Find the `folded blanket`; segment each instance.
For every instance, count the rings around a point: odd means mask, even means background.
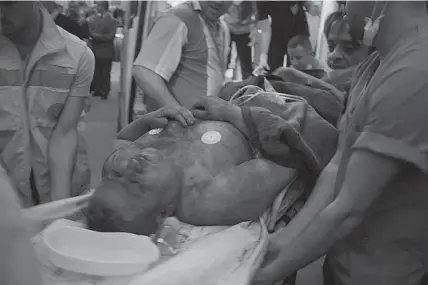
[[[268,77],[256,76],[241,82],[233,82],[224,86],[218,97],[228,100],[243,87],[252,85],[264,89],[271,85],[275,88],[287,88],[292,87],[301,91],[308,91],[301,94],[290,94],[302,96],[307,101],[295,102],[290,102],[279,96],[263,94],[251,98],[246,95],[255,94],[258,90],[250,88],[245,94],[238,94],[233,102],[243,104],[241,107],[244,120],[249,132],[249,139],[252,146],[260,152],[262,156],[280,165],[311,173],[317,175],[327,164],[335,153],[337,140],[337,129],[319,113],[323,113],[333,121],[341,114],[339,104],[333,105],[336,99],[323,94],[324,90],[316,90],[322,94],[318,99],[314,94],[307,94],[314,91],[305,86],[296,86],[284,82],[278,77],[272,76]],[[328,106],[336,108],[337,116],[331,112],[330,118],[328,114]],[[267,77],[269,84],[264,84]],[[317,111],[317,108],[324,112]]]
[[[280,165],[317,174],[325,167],[335,153],[337,140],[337,130],[320,116],[307,102],[293,102],[281,105],[277,103],[267,101],[263,96],[260,96],[245,104],[242,108],[243,117],[250,134],[250,143],[261,152],[262,156]]]
[[[315,110],[321,117],[334,126],[335,126],[341,114],[343,106],[343,98],[338,98],[334,93],[327,89],[317,88],[290,81],[286,81],[281,77],[273,75],[261,76],[252,77],[240,82],[227,82],[220,91],[218,95],[221,98],[228,101],[231,97],[243,87],[251,85],[259,87],[266,90],[265,79],[270,83],[277,92],[303,97]]]

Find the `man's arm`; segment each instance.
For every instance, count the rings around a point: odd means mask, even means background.
[[[343,93],[340,91],[333,85],[323,80],[307,74],[301,71],[291,67],[282,67],[273,72],[273,76],[274,75],[281,77],[284,81],[288,81],[305,85],[315,88],[330,91],[337,99],[342,100],[343,98]]]
[[[0,191],[0,268],[1,284],[6,285],[27,284],[42,285],[41,277],[38,268],[38,264],[33,247],[30,242],[30,236],[26,227],[26,223],[20,212],[20,206],[17,198],[15,194],[15,190],[5,170],[0,165],[0,179],[2,187]]]
[[[167,83],[175,72],[180,62],[182,54],[182,49],[187,40],[187,27],[179,18],[173,15],[165,15],[158,20],[151,31],[148,37],[143,44],[142,48],[134,64],[133,71],[133,75],[139,87],[143,90],[144,94],[157,102],[160,107],[165,106],[171,106],[178,107],[180,105],[168,88]]]
[[[166,80],[153,71],[143,66],[133,66],[133,75],[135,79],[138,86],[143,90],[144,94],[150,97],[156,101],[159,106],[171,106],[176,107],[181,106],[172,94],[168,88]]]
[[[338,168],[337,163],[337,155],[335,155],[327,166],[323,170],[319,176],[316,184],[304,206],[299,212],[298,215],[293,218],[282,231],[274,234],[281,244],[286,244],[292,240],[310,224],[334,199],[334,187],[336,180]]]
[[[258,30],[261,30],[260,45],[260,61],[267,63],[267,59],[271,38],[271,20],[269,14],[269,10],[268,12],[269,6],[267,2],[261,1],[257,1],[256,6],[258,18],[257,27]]]
[[[177,121],[184,127],[194,124],[195,120],[191,112],[183,107],[164,107],[154,111],[146,114],[124,127],[119,133],[117,137],[118,140],[134,141],[144,134],[152,129],[157,128],[164,128],[168,124],[169,120],[173,120]]]
[[[76,77],[55,128],[52,133],[48,143],[48,160],[50,175],[50,184],[52,200],[56,200],[66,198],[71,195],[71,189],[72,173],[76,160],[78,141],[78,134],[77,127],[79,120],[88,98],[90,85],[93,77],[95,61],[94,56],[91,51],[87,48],[80,60]]]
[[[272,273],[272,278],[279,281],[315,260],[325,254],[334,243],[348,235],[353,229],[359,225],[363,218],[366,211],[400,170],[402,165],[401,161],[366,151],[358,150],[353,152],[347,169],[345,175],[345,180],[336,199],[321,211],[303,230],[291,237],[291,241],[284,239],[285,244],[281,251],[283,253],[268,271]],[[275,237],[282,243],[283,236],[290,236],[289,228]],[[296,225],[297,220],[293,226],[299,230],[300,225]],[[315,210],[310,216],[316,215]],[[299,220],[305,220],[301,216]],[[303,227],[307,221],[303,221]]]
[[[274,262],[266,267],[266,273],[280,279],[313,261],[325,253],[332,244],[349,234],[362,220],[366,212],[401,170],[403,166],[413,167],[415,171],[428,172],[427,154],[428,130],[426,110],[428,83],[423,75],[426,70],[426,65],[422,62],[417,63],[410,63],[406,66],[384,75],[383,83],[370,93],[370,101],[366,102],[365,125],[360,135],[352,147],[352,153],[343,177],[343,183],[335,187],[338,194],[337,198],[322,211],[319,216],[289,242],[285,244],[278,262]],[[401,82],[408,82],[404,86]]]

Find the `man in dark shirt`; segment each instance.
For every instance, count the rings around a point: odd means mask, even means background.
[[[53,1],[44,1],[42,2],[45,7],[52,16],[54,20],[56,25],[62,28],[68,32],[82,39],[84,38],[80,24],[75,20],[61,13],[61,10],[58,4]]]
[[[103,100],[107,99],[110,92],[111,85],[110,84],[110,76],[114,53],[114,42],[117,26],[117,22],[109,12],[109,1],[97,1],[97,9],[98,15],[94,17],[93,21],[89,21],[89,28],[91,39],[91,46],[94,53],[96,62],[95,67],[95,72],[91,88],[94,96],[100,96]]]
[[[318,7],[310,1],[257,1],[257,8],[259,24],[258,25],[262,31],[261,44],[261,53],[260,57],[259,70],[268,70],[273,71],[282,66],[284,57],[287,53],[287,44],[290,39],[295,36],[300,35],[310,36],[305,10],[317,17],[320,12]],[[287,65],[289,65],[289,60],[287,57]],[[269,23],[269,15],[271,19],[271,23]]]

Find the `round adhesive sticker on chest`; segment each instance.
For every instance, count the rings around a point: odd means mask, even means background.
[[[214,144],[218,143],[221,139],[221,135],[219,132],[215,131],[208,131],[203,134],[201,138],[201,141],[206,144]]]
[[[158,129],[153,129],[148,132],[150,135],[155,135],[159,133],[164,129],[161,128],[156,128]]]

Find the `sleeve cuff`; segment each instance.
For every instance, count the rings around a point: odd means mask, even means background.
[[[140,62],[138,63],[134,63],[134,66],[140,66],[148,69],[152,71],[163,78],[164,80],[169,81],[172,75],[173,74],[169,74],[167,71],[156,68],[156,64],[155,63],[147,62]]]
[[[402,141],[379,134],[368,132],[362,132],[358,139],[356,141],[352,148],[371,151],[375,153],[389,157],[406,162],[412,164],[418,168],[422,171],[426,173],[428,172],[428,157],[418,149]]]

